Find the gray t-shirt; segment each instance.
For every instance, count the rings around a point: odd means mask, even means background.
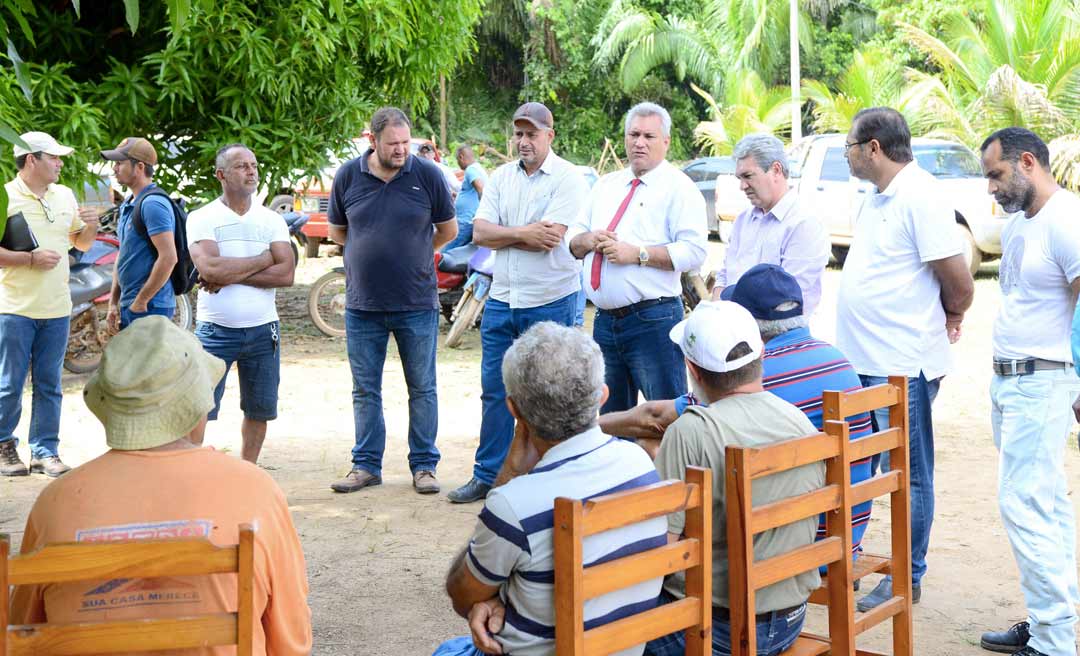
[[[689,407],[665,432],[655,464],[662,479],[685,479],[686,466],[709,467],[713,472],[713,606],[729,607],[728,555],[726,540],[725,472],[725,448],[732,445],[761,446],[818,432],[802,411],[768,391],[729,396],[710,405]],[[752,492],[755,507],[819,489],[825,485],[825,466],[820,462],[754,480]],[[813,543],[818,517],[812,516],[797,522],[763,532],[754,537],[754,557],[757,562]],[[804,602],[812,591],[821,585],[817,568],[764,588],[757,592],[755,613],[784,609]],[[680,572],[666,579],[665,590],[677,597],[685,597],[685,581]],[[679,534],[684,530],[685,516],[681,513],[669,515],[669,532]]]

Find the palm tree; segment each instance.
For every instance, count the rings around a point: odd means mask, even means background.
[[[862,109],[875,106],[894,106],[903,113],[907,104],[902,97],[903,76],[890,61],[887,53],[879,49],[873,48],[855,52],[852,61],[838,81],[836,91],[831,90],[821,82],[808,79],[803,85],[803,95],[813,102],[814,128],[817,132],[846,132],[850,127],[856,113]]]
[[[710,106],[712,119],[700,122],[695,129],[696,143],[712,155],[723,155],[730,154],[740,139],[751,133],[790,134],[792,101],[787,88],[781,86],[769,88],[754,71],[742,71],[733,77],[737,82],[726,86],[722,105],[716,101],[712,95],[695,85],[690,85]]]

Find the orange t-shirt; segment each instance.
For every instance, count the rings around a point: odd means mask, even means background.
[[[254,654],[277,655],[310,654],[312,646],[311,615],[307,601],[308,587],[303,552],[282,491],[268,474],[253,465],[206,447],[163,451],[110,451],[49,484],[37,499],[27,521],[21,552],[26,554],[48,543],[203,536],[220,546],[237,544],[239,524],[250,523],[256,527],[255,568],[255,603]],[[236,611],[236,574],[89,581],[72,584],[17,587],[12,597],[11,623],[103,621],[169,617]],[[220,656],[236,654],[235,646],[174,652]]]

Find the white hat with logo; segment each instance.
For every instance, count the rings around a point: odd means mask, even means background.
[[[719,373],[734,371],[762,356],[763,346],[757,322],[746,308],[732,301],[702,301],[688,317],[673,327],[669,334],[671,340],[679,345],[685,357],[698,366],[708,371]],[[746,343],[750,349],[750,353],[730,361],[727,359],[732,349],[741,343]]]
[[[65,156],[69,155],[73,152],[73,148],[59,144],[53,137],[44,132],[28,132],[20,135],[20,137],[30,148],[29,150],[18,145],[14,145],[14,156],[17,158],[23,155],[40,152],[56,156]]]

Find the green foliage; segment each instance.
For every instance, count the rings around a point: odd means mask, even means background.
[[[784,134],[790,135],[792,102],[789,89],[785,87],[767,88],[764,82],[751,70],[732,77],[737,78],[738,83],[730,83],[726,88],[725,96],[720,104],[708,93],[695,86],[694,90],[708,103],[711,113],[711,120],[700,122],[695,129],[696,142],[712,155],[730,155],[739,140],[752,133]]]

